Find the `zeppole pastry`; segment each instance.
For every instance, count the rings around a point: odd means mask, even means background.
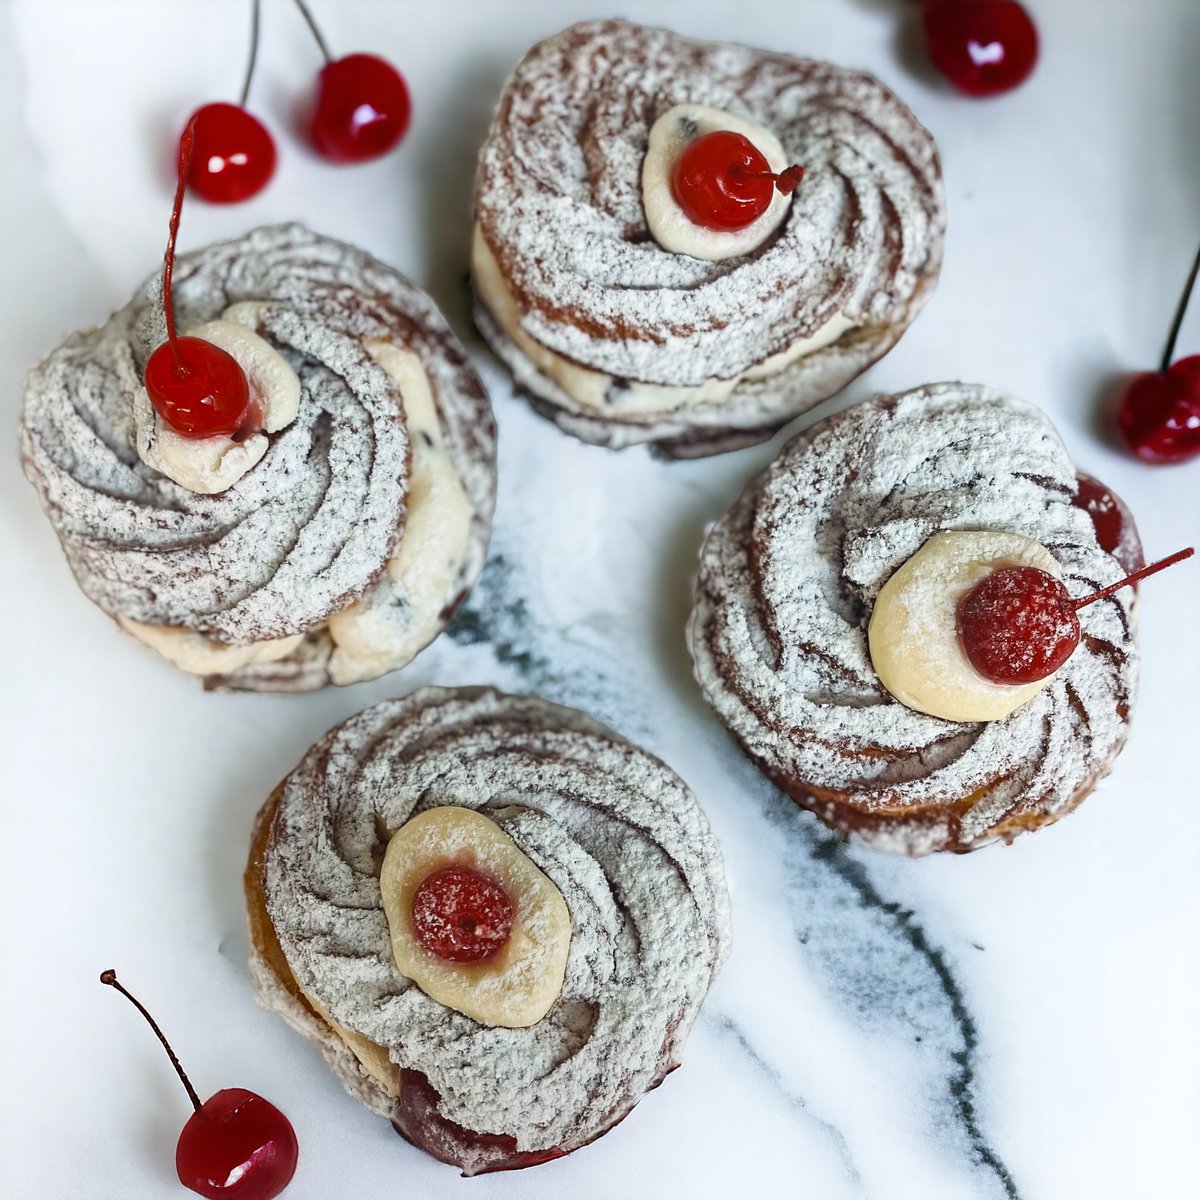
[[[426,689],[354,716],[315,745],[264,805],[257,823],[245,879],[252,943],[252,974],[259,1000],[315,1042],[349,1092],[390,1121],[408,1141],[469,1175],[530,1166],[569,1153],[607,1132],[678,1064],[684,1041],[729,946],[728,900],[719,849],[691,792],[664,764],[578,711],[486,689]]]
[[[1050,421],[1034,407],[978,386],[954,383],[876,398],[816,424],[791,441],[712,530],[702,550],[689,637],[696,675],[710,703],[760,767],[791,796],[831,825],[881,848],[909,854],[971,849],[1052,823],[1079,804],[1107,772],[1125,738],[1137,677],[1133,587],[1095,595],[1141,567],[1141,545],[1126,507],[1097,481],[1076,471]]]
[[[827,64],[738,46],[707,44],[619,20],[578,24],[532,48],[507,82],[478,162],[472,266],[478,327],[538,409],[580,439],[612,447],[652,441],[676,456],[702,456],[763,440],[791,418],[838,391],[894,345],[929,296],[940,267],[945,216],[938,155],[931,137],[903,104],[874,78]]]
[[[482,569],[495,500],[495,432],[487,397],[460,344],[428,296],[368,254],[295,225],[269,227],[179,258],[165,294],[157,275],[100,328],[73,335],[27,378],[22,430],[23,461],[82,590],[134,637],[209,685],[256,690],[300,691],[369,679],[402,666],[439,633]],[[167,337],[164,298],[185,337]],[[198,400],[176,384],[208,386]]]

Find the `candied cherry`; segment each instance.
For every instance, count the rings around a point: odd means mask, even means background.
[[[144,374],[144,384],[153,407],[168,426],[183,437],[199,439],[216,435],[239,435],[251,413],[249,386],[244,372],[235,359],[224,350],[202,339],[177,336],[172,297],[172,274],[185,185],[194,150],[195,118],[191,119],[182,136],[177,188],[172,211],[163,275],[163,304],[168,340],[156,348],[147,361]]]
[[[473,963],[492,958],[507,944],[512,928],[514,911],[511,899],[501,886],[478,871],[462,866],[448,866],[433,872],[416,888],[412,898],[411,917],[414,934],[425,948],[442,959],[457,963]]]
[[[263,189],[273,176],[277,156],[274,141],[266,127],[246,109],[257,56],[260,18],[260,0],[253,0],[250,51],[239,103],[214,102],[202,106],[193,113],[187,125],[193,129],[194,143],[187,180],[191,190],[207,202],[219,204],[235,203],[249,198]]]
[[[295,0],[317,43],[325,63],[318,76],[317,92],[308,131],[314,148],[329,161],[342,164],[368,161],[390,152],[407,132],[411,117],[411,99],[403,76],[387,61],[373,54],[357,53],[334,59],[306,3]]]
[[[975,97],[991,96],[1013,89],[1024,81],[1032,71],[1038,58],[1038,36],[1034,22],[1025,8],[1014,0],[926,0],[923,11],[923,24],[926,46],[932,62],[960,91]]]
[[[141,1002],[118,981],[114,970],[105,970],[99,980],[123,994],[144,1017],[166,1051],[194,1107],[180,1135],[176,1151],[176,1170],[182,1185],[212,1200],[270,1200],[285,1190],[296,1170],[299,1144],[287,1116],[264,1098],[243,1088],[222,1089],[202,1103],[161,1029]]]
[[[1079,610],[1193,555],[1193,548],[1187,548],[1134,572],[1118,582],[1076,601],[1071,598],[1062,582],[1036,567],[1007,567],[990,572],[961,599],[957,612],[957,629],[960,643],[972,666],[985,678],[1000,684],[1028,684],[1046,678],[1065,663],[1080,641]]]
[[[777,174],[772,172],[766,159],[746,136],[732,131],[718,130],[698,137],[687,146],[675,164],[671,181],[673,197],[689,219],[700,226],[719,231],[737,231],[751,224],[767,211],[776,187],[782,195],[790,195],[803,179],[804,167],[792,166]]]
[[[1073,501],[1074,505],[1086,512],[1091,519],[1099,547],[1114,557],[1120,566],[1129,574],[1141,569],[1145,564],[1141,541],[1131,512],[1122,499],[1093,476],[1080,472],[1077,476],[1077,488]]]

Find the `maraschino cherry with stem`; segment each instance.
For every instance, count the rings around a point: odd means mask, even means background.
[[[789,196],[801,182],[805,172],[802,166],[791,166],[778,173],[772,172],[766,159],[746,136],[732,131],[718,130],[698,137],[687,146],[676,162],[671,179],[672,194],[682,210],[694,223],[713,230],[729,232],[746,228],[765,213],[776,190]]]
[[[233,436],[244,432],[253,415],[247,378],[237,361],[225,351],[203,339],[177,336],[172,296],[172,274],[185,185],[194,149],[196,117],[186,126],[181,141],[178,181],[171,217],[163,274],[163,306],[168,340],[154,350],[145,366],[144,384],[153,407],[170,428],[183,437],[199,439],[221,434]]]
[[[1118,427],[1133,453],[1143,461],[1155,464],[1181,463],[1200,455],[1200,355],[1189,356],[1172,363],[1177,340],[1200,269],[1199,249],[1190,271],[1171,326],[1158,371],[1143,373],[1135,377],[1122,396],[1117,413]]]
[[[1062,582],[1038,567],[1005,567],[989,573],[962,598],[957,609],[957,627],[960,643],[976,672],[995,683],[1017,685],[1033,683],[1046,678],[1065,663],[1080,641],[1079,610],[1193,555],[1193,548],[1187,548],[1149,565],[1119,581],[1081,599],[1072,599]]]
[[[252,0],[252,23],[250,49],[243,86],[238,104],[216,102],[203,105],[192,114],[187,126],[193,130],[194,148],[188,173],[188,184],[192,191],[206,201],[221,204],[236,203],[251,197],[263,189],[273,176],[277,157],[274,141],[265,126],[245,108],[256,63],[260,21],[260,0]]]
[[[121,993],[138,1009],[162,1044],[187,1093],[194,1110],[180,1134],[176,1151],[176,1169],[182,1185],[212,1200],[271,1200],[285,1189],[295,1173],[299,1151],[294,1130],[285,1115],[259,1095],[242,1088],[221,1089],[202,1103],[166,1038],[148,1010],[118,980],[114,969],[101,972],[100,981]]]
[[[972,97],[986,97],[1009,91],[1023,82],[1033,70],[1038,58],[1038,37],[1036,27],[1027,10],[1016,0],[925,0],[922,16],[925,44],[932,62],[957,89]]]
[[[358,53],[334,59],[317,24],[304,0],[295,1],[326,62],[319,74],[317,92],[308,130],[313,146],[326,159],[341,164],[363,162],[385,155],[398,144],[408,129],[411,116],[411,101],[405,80],[389,62],[375,55]]]

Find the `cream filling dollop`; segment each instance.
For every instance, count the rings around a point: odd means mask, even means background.
[[[505,282],[499,266],[477,223],[472,244],[472,274],[478,295],[503,332],[538,369],[580,405],[612,415],[669,412],[689,405],[726,400],[741,383],[760,381],[775,376],[800,359],[835,342],[856,323],[839,312],[815,332],[729,379],[710,378],[698,386],[680,387],[629,380],[616,381],[611,375],[586,367],[547,348],[522,329],[523,312]]]
[[[363,346],[401,390],[412,452],[407,518],[401,541],[383,576],[365,596],[308,633],[326,628],[335,645],[328,668],[332,682],[343,685],[373,678],[406,664],[435,633],[468,548],[474,509],[446,452],[428,379],[419,357],[384,340],[371,339]],[[227,674],[249,665],[278,661],[296,650],[306,634],[238,646],[217,642],[186,629],[146,624],[119,616],[120,626],[183,670],[196,675]]]
[[[217,319],[188,330],[185,336],[206,340],[229,353],[246,373],[251,402],[262,412],[262,430],[239,442],[225,435],[196,439],[181,436],[159,417],[143,387],[134,397],[136,451],[144,463],[192,492],[209,495],[223,492],[244,476],[265,454],[269,444],[265,434],[283,429],[297,417],[300,397],[300,380],[285,359],[255,331],[262,303],[252,301],[233,304]]]
[[[1054,557],[1042,544],[1019,534],[988,531],[946,531],[934,535],[892,575],[877,597],[868,631],[869,652],[880,681],[895,698],[911,709],[951,721],[972,722],[1002,719],[1043,690],[1058,672],[1030,684],[1009,685],[992,682],[977,672],[963,650],[957,631],[957,608],[964,595],[993,570],[1031,565],[1061,580],[1063,571]]]
[[[772,172],[778,173],[790,166],[784,150],[774,135],[758,124],[711,106],[681,103],[664,112],[651,127],[642,168],[642,193],[644,210],[650,233],[665,250],[711,261],[720,261],[754,252],[783,222],[791,200],[775,189],[768,207],[754,222],[739,230],[714,230],[695,223],[676,202],[672,184],[676,164],[687,147],[698,138],[714,132],[727,131],[744,135],[766,159]]]

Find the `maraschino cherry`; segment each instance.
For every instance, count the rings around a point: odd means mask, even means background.
[[[202,1103],[161,1030],[145,1007],[118,980],[114,970],[105,970],[99,980],[120,992],[139,1010],[163,1045],[195,1109],[181,1132],[176,1149],[176,1167],[180,1182],[186,1187],[212,1200],[271,1200],[285,1189],[295,1173],[299,1149],[293,1128],[281,1111],[257,1094],[241,1088],[222,1089]]]
[[[960,600],[957,613],[957,627],[960,644],[974,668],[985,678],[1000,684],[1028,684],[1046,678],[1064,664],[1079,643],[1081,631],[1077,613],[1081,609],[1193,555],[1194,549],[1187,548],[1148,566],[1103,589],[1076,601],[1071,598],[1062,582],[1035,566],[1002,568],[989,573]]]
[[[414,935],[425,948],[444,960],[457,963],[475,963],[491,958],[501,951],[509,939],[513,923],[513,904],[505,890],[485,875],[468,867],[448,866],[431,873],[415,890],[410,908]]]
[[[1145,462],[1163,464],[1184,462],[1200,454],[1200,355],[1193,355],[1171,363],[1176,342],[1200,268],[1199,250],[1179,302],[1158,371],[1137,375],[1122,396],[1117,415],[1117,425],[1133,453]]]
[[[690,220],[706,228],[725,232],[743,229],[765,213],[776,189],[783,195],[790,195],[804,178],[804,167],[792,166],[773,174],[766,159],[746,136],[732,131],[720,130],[700,136],[688,145],[675,164],[671,182],[673,196]]]
[[[385,155],[398,144],[408,129],[411,115],[411,102],[407,86],[402,76],[389,62],[375,55],[360,53],[334,59],[304,0],[295,0],[317,43],[325,62],[318,78],[317,94],[309,126],[311,140],[318,153],[335,164],[363,162]]]
[[[177,337],[172,298],[172,275],[184,190],[193,153],[196,118],[192,119],[182,134],[177,188],[172,211],[163,275],[163,304],[168,340],[154,350],[145,367],[144,384],[154,409],[174,431],[187,439],[239,434],[252,414],[248,383],[244,371],[233,357],[212,343],[193,337]]]
[[[1017,0],[925,0],[923,15],[924,38],[932,63],[961,91],[975,97],[991,96],[1013,89],[1030,76],[1038,57],[1038,36],[1032,17]]]
[[[188,173],[188,184],[193,192],[210,203],[236,203],[257,194],[271,180],[276,164],[276,150],[274,142],[266,127],[245,108],[256,62],[260,19],[260,1],[253,0],[250,53],[239,104],[216,102],[204,105],[194,112],[187,125],[193,130],[194,148]]]

